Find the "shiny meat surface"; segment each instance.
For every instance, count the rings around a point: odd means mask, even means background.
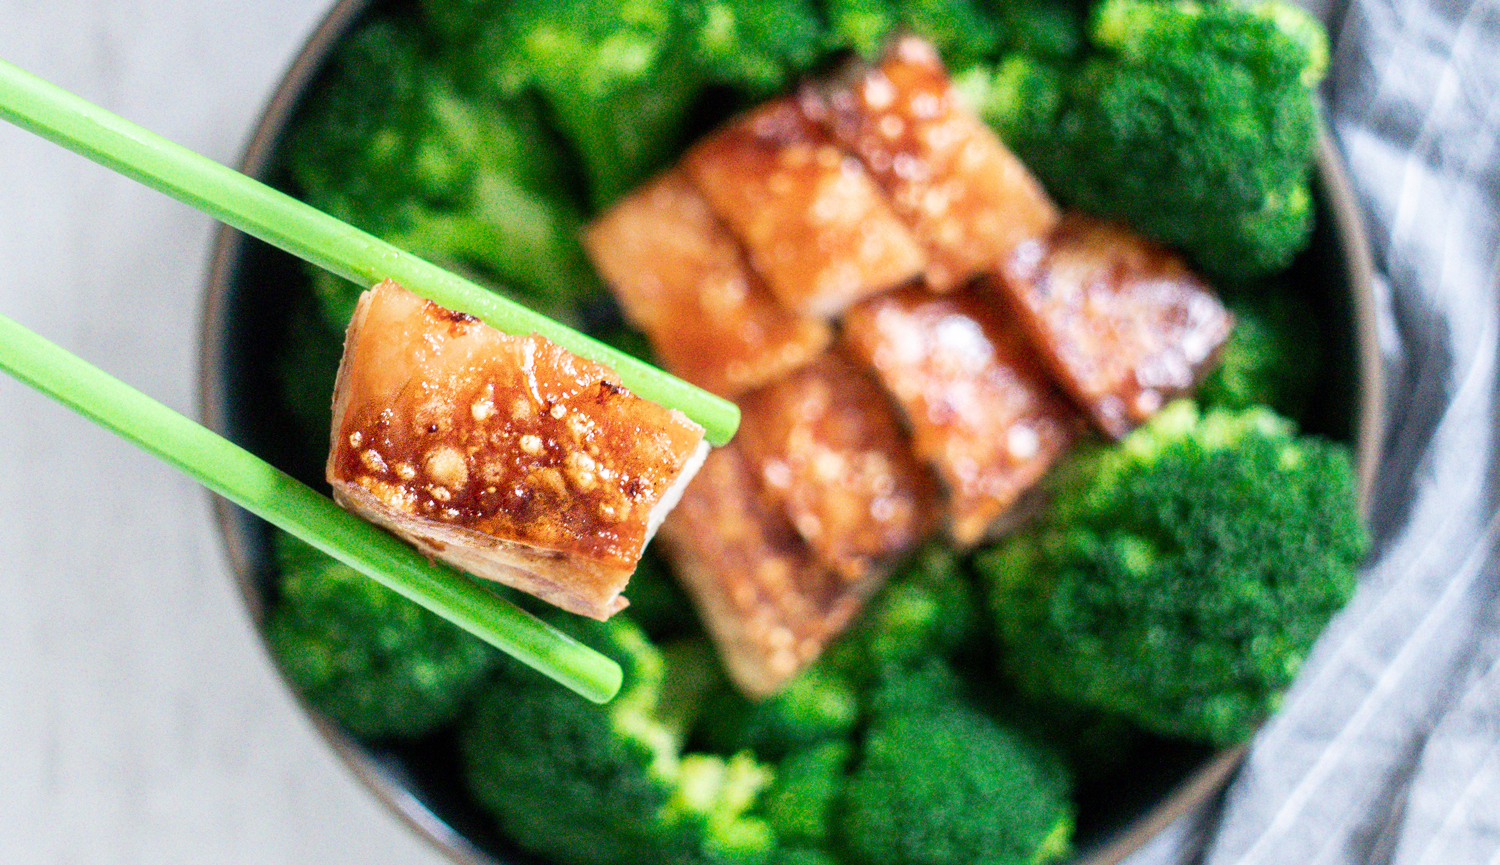
[[[1188,391],[1209,371],[1232,327],[1232,317],[1211,290],[1175,254],[1115,224],[1071,213],[1045,242],[1023,243],[1001,271],[1000,287],[1014,300],[1017,311],[1060,381],[1092,414],[1101,428],[1114,437],[1121,437],[1172,398]]]
[[[575,612],[603,619],[626,604],[619,596],[649,536],[652,512],[700,450],[703,430],[684,415],[628,393],[608,367],[577,357],[539,336],[507,336],[467,315],[448,311],[386,281],[362,296],[349,329],[335,395],[333,435],[327,473],[339,503],[397,532],[428,553],[477,574],[515,586]]]
[[[783,306],[800,314],[825,317],[835,315],[856,300],[918,277],[926,267],[926,254],[858,161],[840,150],[820,127],[808,120],[792,97],[769,102],[711,133],[688,151],[682,164],[691,180],[747,250],[749,260]]]
[[[661,540],[671,554],[675,570],[698,609],[735,683],[752,698],[770,695],[819,655],[828,641],[842,630],[879,583],[875,579],[850,580],[815,562],[808,547],[781,512],[765,499],[752,469],[736,443],[714,450],[662,527]]]
[[[766,494],[780,505],[818,559],[853,577],[864,576],[880,558],[912,547],[930,527],[937,500],[936,484],[911,451],[911,444],[885,394],[867,373],[839,355],[830,353],[779,381],[746,394],[740,401],[743,417],[738,440],[757,471]]]
[[[868,363],[905,414],[917,454],[932,465],[948,492],[949,532],[959,544],[973,545],[1005,510],[1047,471],[1075,437],[1081,417],[1070,401],[1058,391],[1034,358],[1034,351],[996,298],[971,288],[941,296],[914,288],[873,298],[851,309],[844,319],[844,340],[852,354]]]
[[[751,271],[738,244],[679,170],[670,170],[615,205],[587,228],[584,247],[631,321],[646,333],[658,358],[672,373],[722,396],[730,397],[780,376],[823,352],[831,338],[831,329],[823,320],[795,315],[779,306],[759,276]]]
[[[1060,217],[1038,181],[977,115],[959,102],[936,50],[923,39],[907,36],[895,42],[878,69],[860,65],[825,84],[808,86],[802,93],[806,113],[823,121],[842,145],[857,156],[886,191],[893,206],[928,250],[930,260],[924,279],[934,291],[948,291],[1001,264],[1021,241],[1045,236]]]

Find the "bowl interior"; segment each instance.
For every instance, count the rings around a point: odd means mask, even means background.
[[[307,458],[306,432],[282,409],[274,360],[286,341],[305,278],[299,264],[286,254],[226,228],[219,231],[208,281],[202,336],[201,403],[206,424],[317,488],[324,488],[321,463]],[[1356,208],[1335,147],[1325,136],[1318,163],[1316,228],[1310,247],[1294,263],[1290,277],[1307,288],[1326,327],[1325,367],[1304,427],[1353,445],[1359,467],[1362,502],[1368,502],[1379,446],[1383,389],[1375,344],[1372,266]],[[534,862],[504,841],[489,818],[453,782],[461,775],[451,733],[440,733],[415,742],[368,747],[306,707],[330,745],[393,812],[431,840],[453,860],[461,863]],[[1242,754],[1149,737],[1141,741],[1120,769],[1081,786],[1077,861],[1094,865],[1118,861],[1179,815],[1219,792]],[[289,70],[259,122],[240,169],[275,185],[287,185],[275,169],[276,144],[333,45],[372,7],[368,0],[343,0],[334,7]],[[274,585],[270,527],[234,506],[214,500],[229,557],[247,607],[259,626]]]

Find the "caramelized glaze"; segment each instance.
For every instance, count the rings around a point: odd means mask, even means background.
[[[1173,253],[1116,224],[1078,214],[1069,214],[1045,241],[1030,241],[1018,247],[1001,272],[997,287],[1008,294],[1036,344],[1063,385],[1086,407],[1104,432],[1119,438],[1177,395],[1186,393],[1210,370],[1233,325],[1233,319],[1212,290]]]
[[[656,354],[669,371],[712,392],[728,398],[783,375],[822,352],[831,340],[831,329],[823,320],[795,315],[779,306],[760,277],[750,268],[737,242],[679,170],[666,172],[615,205],[586,229],[585,245],[591,259],[610,286],[630,321],[646,333]]]
[[[745,395],[741,401],[743,416],[739,439],[770,499],[780,506],[817,557],[855,580],[863,578],[879,559],[913,547],[931,526],[937,495],[935,483],[912,453],[911,444],[885,394],[870,376],[840,355],[828,353],[781,380]]]
[[[632,395],[609,368],[570,353],[542,337],[504,335],[469,316],[442,309],[387,281],[362,297],[349,333],[338,384],[328,476],[342,502],[379,508],[379,520],[445,559],[465,539],[480,547],[501,543],[524,548],[526,558],[559,562],[551,574],[532,574],[533,579],[572,582],[560,588],[590,597],[594,612],[619,592],[648,539],[651,512],[689,462],[701,440],[703,430],[680,413]]]
[[[851,582],[815,560],[805,542],[780,510],[766,500],[751,466],[735,443],[715,450],[662,527],[661,538],[670,551],[676,569],[737,685],[753,698],[770,695],[821,653],[828,640],[841,631],[879,582],[873,579]]]
[[[858,161],[839,149],[824,130],[804,116],[795,98],[782,98],[761,106],[719,128],[690,149],[681,162],[690,179],[745,248],[751,265],[764,279],[782,306],[803,315],[830,317],[861,298],[920,276],[926,265],[926,254]]]
[[[930,254],[924,280],[935,291],[950,291],[983,272],[997,268],[1020,242],[1044,236],[1056,224],[1059,214],[1037,180],[975,113],[962,105],[933,46],[917,37],[904,37],[895,42],[878,68],[857,65],[829,83],[803,88],[804,111],[826,124],[837,141],[858,157],[888,195],[895,212],[904,219]]]
[[[851,309],[844,321],[844,340],[851,353],[868,364],[905,414],[917,454],[933,466],[948,492],[949,531],[958,544],[975,544],[994,520],[1043,475],[1071,443],[1078,427],[1079,413],[1041,370],[1025,337],[996,299],[971,288],[939,297],[917,288],[875,297]]]

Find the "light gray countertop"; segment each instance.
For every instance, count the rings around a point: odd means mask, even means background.
[[[231,580],[204,491],[169,468],[11,380],[0,378],[0,743],[0,863],[434,863],[441,857],[396,820],[344,770],[285,691],[261,648]],[[13,127],[0,126],[0,311],[180,411],[195,416],[199,317],[212,225],[209,218]],[[210,157],[233,164],[272,86],[331,0],[272,0],[260,3],[167,0],[0,0],[0,56]]]

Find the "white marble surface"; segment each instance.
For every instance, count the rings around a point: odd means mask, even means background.
[[[391,817],[335,760],[280,685],[239,604],[211,521],[207,495],[189,480],[5,377],[0,380],[0,863],[437,863],[442,857]],[[185,413],[195,414],[200,297],[212,230],[208,218],[4,123],[0,126],[0,311]],[[0,56],[215,159],[233,163],[274,82],[331,0],[0,0]]]

